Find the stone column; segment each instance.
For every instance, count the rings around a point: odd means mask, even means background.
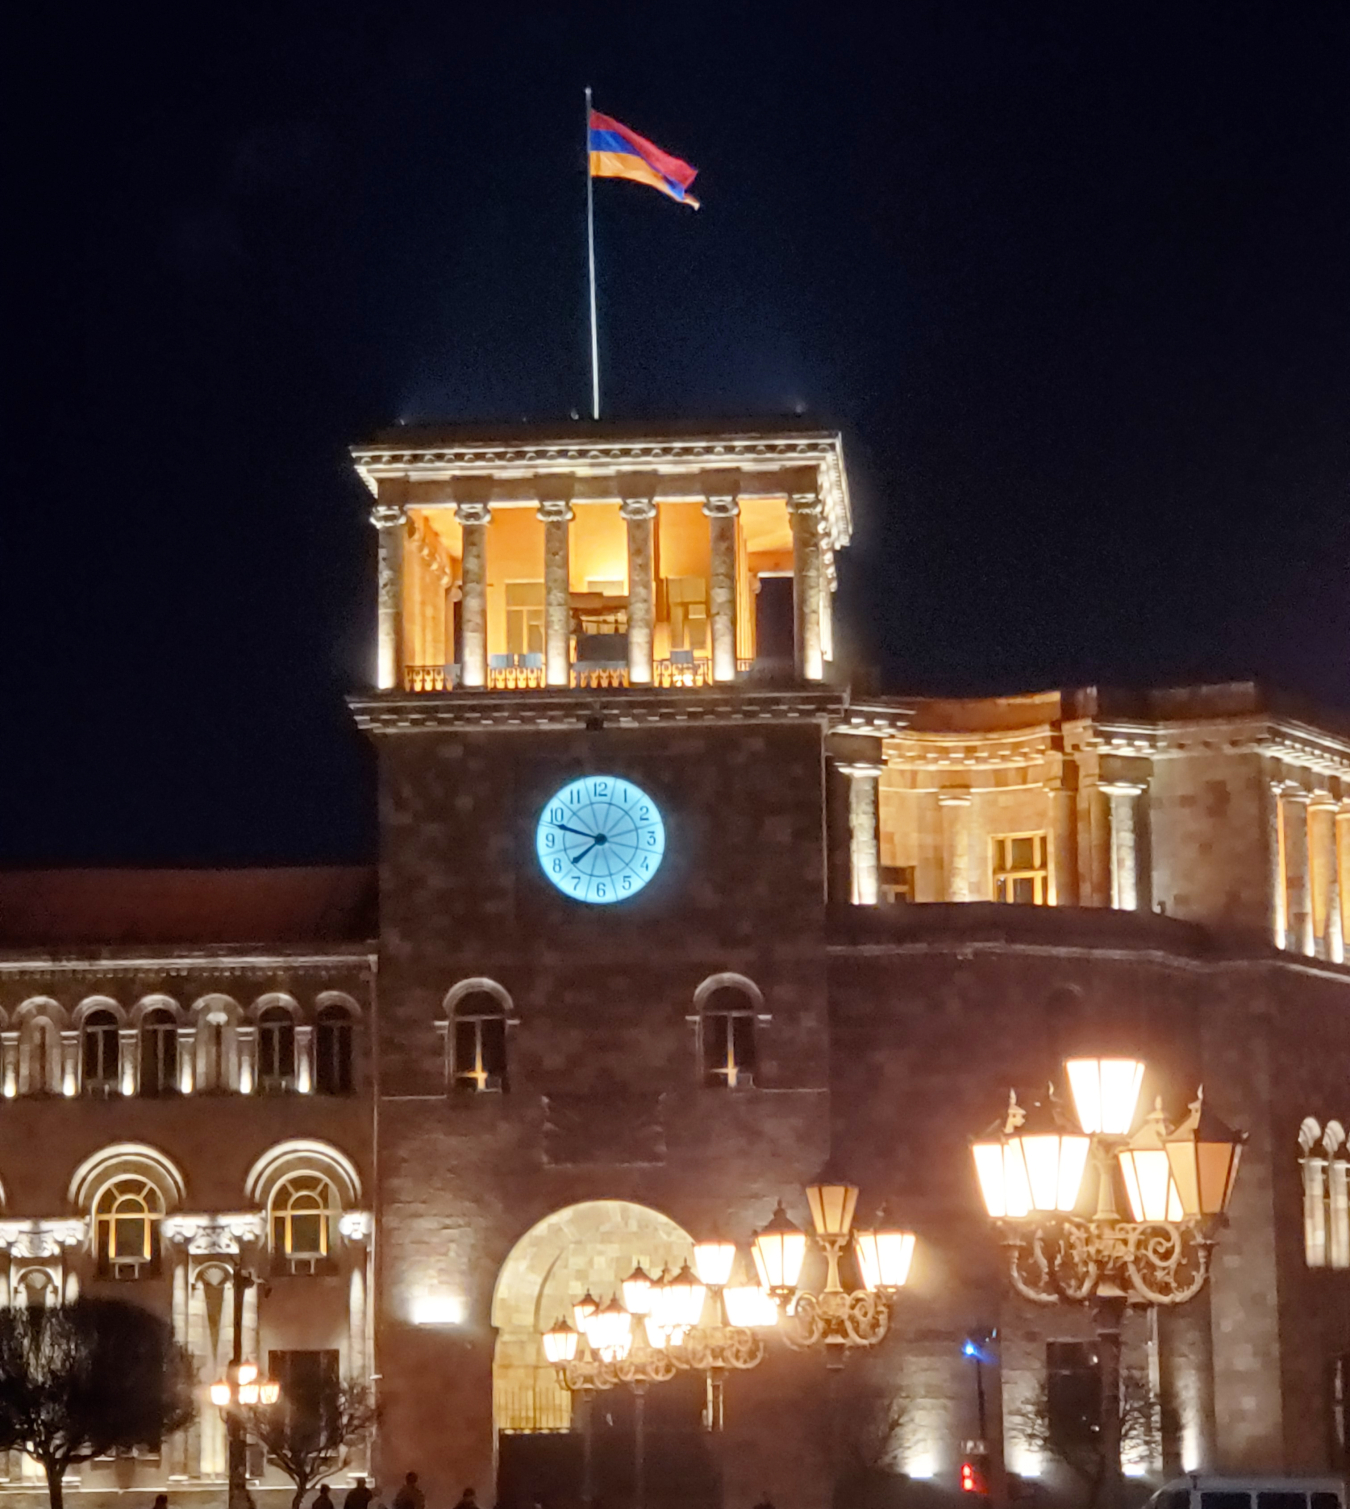
[[[878,796],[881,765],[851,763],[839,766],[840,771],[849,778],[850,855],[851,900],[854,905],[876,906],[879,898]]]
[[[172,1294],[172,1308],[171,1321],[174,1339],[182,1346],[191,1348],[188,1288],[190,1258],[184,1248],[173,1251]],[[170,1479],[180,1481],[187,1479],[189,1468],[189,1432],[184,1430],[177,1433],[168,1444],[168,1468]],[[203,1380],[208,1384],[214,1381],[213,1377]]]
[[[16,1097],[18,1093],[19,1063],[19,1033],[16,1029],[0,1033],[0,1092],[7,1099]]]
[[[544,523],[544,598],[545,683],[549,687],[567,688],[570,683],[570,523],[575,515],[567,498],[541,499],[536,515]]]
[[[1113,853],[1111,801],[1104,788],[1094,782],[1083,789],[1079,801],[1086,807],[1087,829],[1088,873],[1084,878],[1080,867],[1080,897],[1088,905],[1103,907],[1112,906],[1113,884]]]
[[[121,1095],[129,1097],[136,1095],[138,1076],[138,1034],[135,1028],[121,1028],[118,1033],[119,1043],[119,1087]]]
[[[827,549],[824,553],[820,605],[820,631],[822,659],[828,663],[834,660],[834,596],[837,584],[833,552]]]
[[[378,532],[377,597],[377,651],[376,684],[379,690],[401,689],[403,674],[403,580],[406,515],[401,505],[376,504],[370,517]]]
[[[1350,814],[1339,807],[1332,815],[1332,893],[1329,904],[1333,909],[1333,915],[1328,924],[1331,934],[1333,951],[1331,957],[1336,962],[1345,962],[1346,929],[1345,924],[1343,858],[1346,851],[1346,824],[1350,819]]]
[[[348,1376],[365,1381],[368,1372],[365,1354],[366,1306],[365,1277],[364,1273],[365,1255],[363,1247],[356,1247],[353,1243],[353,1266],[349,1282],[348,1351],[347,1370]]]
[[[650,496],[624,497],[619,510],[626,524],[629,598],[628,619],[628,676],[630,686],[649,685],[653,677],[654,594],[654,536],[656,505]]]
[[[970,898],[969,853],[969,820],[972,801],[967,791],[941,791],[938,797],[942,818],[946,883],[946,900],[954,902],[967,902]]]
[[[1110,865],[1110,906],[1118,910],[1137,910],[1138,876],[1135,820],[1136,800],[1143,788],[1133,784],[1113,783],[1100,786],[1099,790],[1109,799],[1110,823],[1109,861]]]
[[[237,1069],[235,1083],[231,1086],[228,1064],[225,1060],[225,1042],[222,1034],[222,1062],[219,1069],[219,1089],[232,1088],[245,1095],[254,1093],[256,1086],[256,1029],[251,1026],[238,1025],[235,1031],[235,1053]]]
[[[244,1359],[254,1361],[263,1372],[263,1359],[259,1356],[260,1340],[258,1299],[259,1295],[258,1285],[254,1284],[245,1290],[243,1305],[242,1349]]]
[[[195,1061],[196,1028],[182,1027],[177,1032],[177,1081],[180,1094],[193,1094]]]
[[[75,1097],[79,1091],[79,1064],[80,1044],[78,1031],[68,1030],[60,1033],[61,1049],[60,1090],[64,1097]]]
[[[1287,900],[1287,948],[1311,956],[1314,952],[1313,919],[1310,881],[1308,815],[1309,792],[1287,786],[1283,793],[1282,818]]]
[[[1079,906],[1077,792],[1066,780],[1067,772],[1062,771],[1057,781],[1048,787],[1052,854],[1053,904],[1059,906]]]
[[[1288,939],[1288,914],[1284,839],[1283,784],[1272,780],[1268,786],[1266,813],[1270,885],[1272,938],[1277,949],[1285,949]]]
[[[1333,958],[1333,927],[1338,949],[1340,944],[1338,923],[1333,924],[1333,914],[1339,910],[1338,882],[1335,847],[1335,813],[1337,804],[1327,791],[1321,791],[1312,797],[1308,810],[1308,822],[1310,897],[1314,937],[1313,944],[1316,957],[1326,960]]]
[[[314,1088],[313,1059],[313,1047],[314,1029],[312,1025],[300,1024],[295,1027],[295,1066],[296,1088],[298,1093],[307,1094],[312,1093]]]
[[[820,538],[822,503],[815,490],[809,492],[789,493],[788,504],[793,536],[795,651],[797,674],[804,681],[821,681],[824,673],[821,637],[822,557]]]
[[[487,531],[491,516],[490,505],[478,502],[462,502],[456,505],[456,516],[462,528],[463,542],[462,569],[462,653],[461,683],[467,688],[484,688],[487,684]]]
[[[739,503],[736,496],[728,494],[708,494],[702,509],[709,521],[710,547],[709,608],[711,627],[711,671],[714,682],[732,682],[736,676],[736,586],[737,564],[736,538]]]

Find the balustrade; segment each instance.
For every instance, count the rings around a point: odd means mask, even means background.
[[[710,663],[706,658],[683,661],[665,659],[653,661],[651,685],[658,689],[702,688],[715,684]],[[577,662],[570,665],[568,686],[572,689],[599,690],[626,688],[632,684],[628,667]],[[531,665],[490,666],[487,672],[487,690],[523,691],[548,689],[546,667]],[[409,665],[404,668],[404,690],[413,693],[445,693],[460,685],[458,667],[454,665]],[[736,662],[737,673],[743,675],[752,669],[754,660],[739,658]]]

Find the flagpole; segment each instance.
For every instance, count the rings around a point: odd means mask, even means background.
[[[587,223],[591,368],[592,388],[592,420],[598,420],[600,416],[600,391],[595,260],[593,209],[593,181],[590,159],[590,126],[592,106],[592,90],[589,85],[585,89],[586,123],[585,148],[586,152]]]

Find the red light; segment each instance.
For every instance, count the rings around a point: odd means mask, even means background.
[[[962,1464],[960,1477],[962,1491],[968,1493],[987,1495],[987,1485],[985,1475],[974,1462],[967,1461]]]

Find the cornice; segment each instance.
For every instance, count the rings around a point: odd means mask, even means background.
[[[412,482],[450,479],[462,476],[541,476],[560,473],[605,473],[638,468],[685,476],[710,468],[766,469],[812,465],[818,469],[819,489],[833,548],[843,548],[851,538],[851,506],[840,435],[827,432],[792,435],[752,433],[695,437],[572,437],[554,442],[464,441],[443,445],[382,441],[351,448],[357,471],[372,493],[377,493],[379,480],[404,478]]]
[[[77,952],[56,953],[46,949],[27,952],[11,951],[0,957],[0,979],[7,975],[42,975],[155,973],[164,976],[206,974],[222,978],[282,971],[320,971],[331,974],[335,969],[354,968],[375,972],[377,957],[374,944],[358,952],[345,949],[329,953],[231,952],[226,944],[207,949],[154,953]]]
[[[816,722],[827,729],[837,723],[847,704],[846,692],[837,689],[723,690],[708,688],[653,691],[631,688],[603,692],[547,691],[467,693],[461,689],[443,694],[388,692],[348,698],[358,727],[374,733],[400,733],[451,729],[578,730],[597,726],[624,728],[664,725],[718,725]]]

